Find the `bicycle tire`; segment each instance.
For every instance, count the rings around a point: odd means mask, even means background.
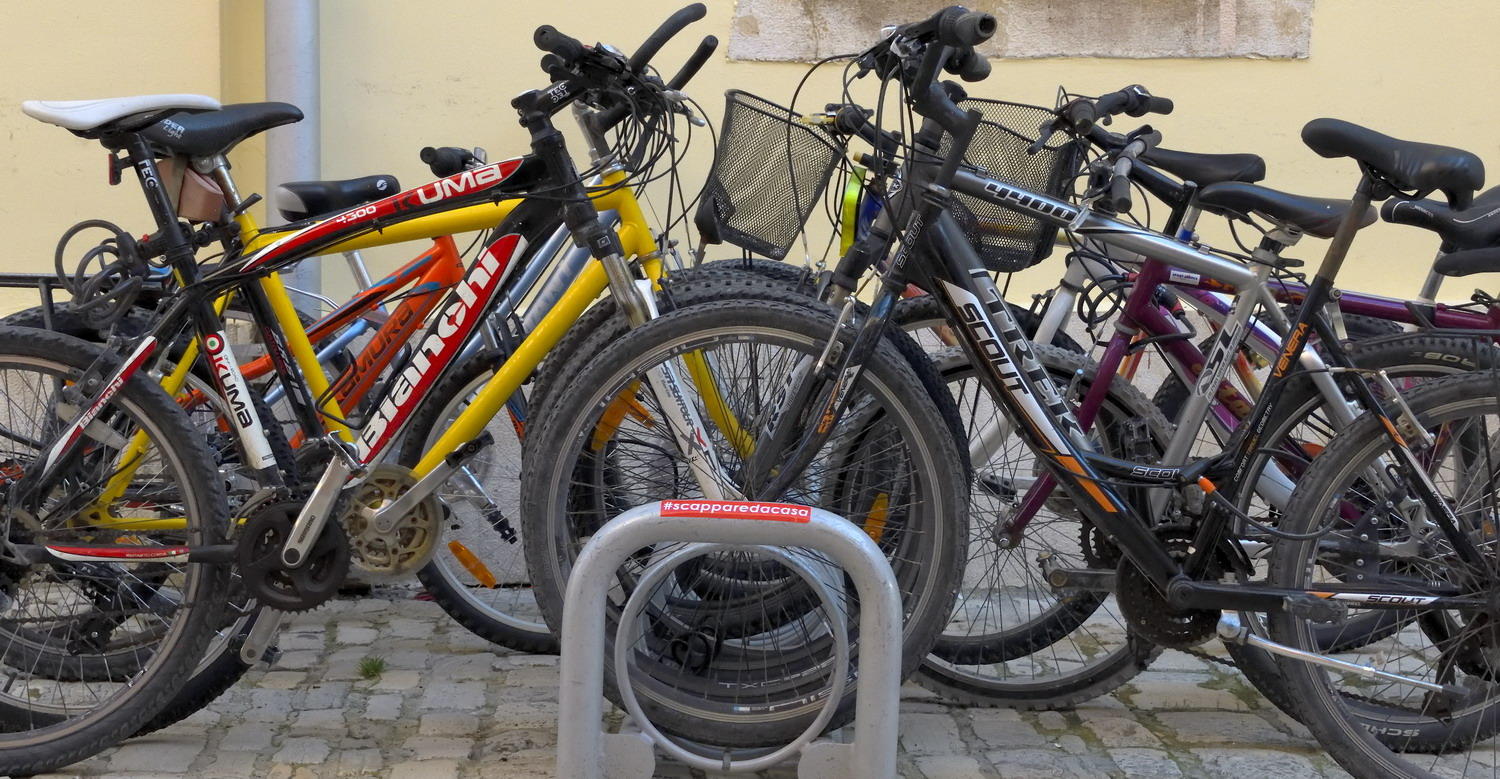
[[[1500,729],[1500,701],[1487,700],[1478,708],[1467,708],[1442,720],[1438,716],[1410,710],[1402,720],[1372,719],[1369,704],[1329,688],[1323,669],[1293,660],[1278,660],[1283,681],[1305,724],[1335,760],[1355,776],[1427,776],[1431,773],[1408,760],[1437,761],[1439,757],[1413,757],[1454,750],[1493,737]],[[1287,531],[1306,534],[1324,522],[1324,509],[1336,495],[1344,495],[1346,479],[1365,470],[1370,459],[1389,449],[1391,441],[1380,419],[1366,413],[1339,434],[1302,478],[1286,513]],[[1496,414],[1497,373],[1476,372],[1432,380],[1406,394],[1405,401],[1424,426],[1457,418],[1464,413]],[[1281,541],[1271,557],[1269,584],[1274,587],[1308,587],[1306,576],[1310,550],[1315,551],[1320,541]],[[1310,636],[1299,620],[1283,612],[1271,612],[1268,621],[1271,639],[1297,648],[1307,649]],[[1408,749],[1391,742],[1412,742]]]
[[[142,720],[151,717],[178,693],[213,634],[219,596],[228,585],[228,568],[223,566],[191,565],[185,569],[184,604],[167,635],[167,645],[157,644],[144,678],[134,680],[125,690],[80,717],[41,716],[31,707],[21,708],[7,701],[0,702],[0,718],[11,732],[0,733],[0,775],[23,775],[41,773],[85,759],[131,735]],[[179,479],[182,505],[187,506],[187,536],[194,544],[221,543],[227,520],[224,497],[205,444],[175,402],[141,372],[125,383],[110,405],[119,404],[147,434],[170,466],[185,478]],[[30,365],[66,376],[86,371],[101,352],[88,342],[53,332],[0,325],[0,364]],[[118,363],[117,355],[105,359]]]
[[[1374,337],[1349,344],[1346,351],[1352,365],[1366,370],[1385,370],[1392,380],[1429,379],[1500,367],[1500,360],[1493,348],[1475,339],[1418,332]],[[1300,721],[1301,716],[1281,677],[1280,664],[1271,654],[1244,645],[1225,643],[1231,659],[1255,688],[1279,710]],[[1306,376],[1297,376],[1288,384],[1282,400],[1266,427],[1267,448],[1274,448],[1323,404],[1323,396]],[[1311,626],[1324,652],[1337,653],[1388,637],[1397,627],[1385,613],[1378,613],[1367,630],[1350,630],[1343,626]],[[1431,731],[1418,738],[1402,735],[1404,749],[1424,752],[1442,748],[1449,739]],[[1254,478],[1250,478],[1237,497],[1239,505],[1245,507]],[[1258,474],[1265,466],[1265,459],[1253,461],[1249,473]]]
[[[970,705],[1038,710],[1070,708],[1115,690],[1146,669],[1162,650],[1121,624],[1126,634],[1120,645],[1105,649],[1094,635],[1088,639],[1100,643],[1102,658],[1088,656],[1085,664],[1064,677],[1039,681],[1019,673],[1010,678],[999,675],[1013,662],[1053,646],[1077,630],[1102,606],[1108,597],[1080,594],[1020,624],[1001,625],[987,616],[981,623],[1001,628],[989,634],[950,638],[944,632],[914,679],[921,685],[951,700]],[[1139,390],[1121,377],[1114,376],[1103,407],[1104,412],[1094,425],[1095,436],[1110,433],[1101,427],[1121,418],[1144,419],[1158,447],[1165,447],[1171,426]],[[1054,346],[1034,343],[1033,348],[1042,365],[1063,388],[1077,380],[1076,392],[1082,396],[1097,378],[1097,364],[1084,355]],[[976,376],[970,361],[961,350],[951,349],[933,356],[950,385]],[[1038,586],[1047,587],[1035,570],[1037,550],[1067,555],[1069,551],[1041,546],[1019,546],[1008,550],[994,549],[994,557],[1012,557],[1024,570],[1034,573]],[[974,561],[974,547],[994,535],[981,525],[977,534],[971,529],[969,560]],[[969,520],[978,527],[985,517],[1004,514],[982,511],[971,502]],[[1076,527],[1059,535],[1078,541],[1084,529],[1080,521]],[[957,601],[968,609],[983,597],[964,594]],[[1040,525],[1028,528],[1024,539],[1038,539],[1045,529]],[[1071,509],[1058,511],[1060,517],[1077,517]],[[976,475],[986,472],[988,464],[975,464]],[[984,567],[998,576],[1003,565]],[[976,500],[977,487],[971,489],[971,501]],[[1063,567],[1072,567],[1072,561],[1062,560]],[[1021,596],[1030,603],[1041,598]]]
[[[234,686],[252,666],[239,657],[238,647],[259,617],[258,609],[237,627],[231,624],[233,631],[216,652],[211,642],[209,653],[198,665],[179,693],[131,736],[138,737],[172,725],[194,714]],[[280,425],[271,423],[274,413],[259,393],[251,393],[251,401],[259,417],[265,422],[264,429],[273,454],[289,483],[298,484],[295,454]],[[108,339],[109,333],[90,326],[79,315],[60,305],[53,313],[51,331],[102,344]],[[46,317],[41,306],[16,312],[1,319],[0,323],[44,329]],[[139,335],[150,331],[149,311],[134,309],[125,318],[124,333]],[[207,378],[195,376],[203,372],[201,364],[194,367],[194,376],[211,388]]]
[[[724,301],[694,305],[655,320],[627,334],[575,375],[569,385],[580,390],[557,394],[557,401],[533,430],[522,478],[528,561],[548,624],[560,624],[563,585],[573,550],[562,550],[557,535],[565,484],[571,480],[576,461],[574,445],[602,396],[614,397],[613,385],[636,364],[661,350],[682,347],[719,334],[737,338],[755,336],[768,342],[799,344],[813,355],[830,333],[835,317],[826,307],[817,311],[809,299],[796,303]],[[951,435],[914,437],[910,444],[922,453],[923,518],[930,558],[904,571],[919,574],[921,591],[906,605],[914,617],[905,624],[903,673],[912,672],[930,646],[950,607],[962,544],[961,532],[966,482],[956,443]],[[680,738],[732,748],[767,746],[798,735],[823,703],[781,707],[768,712],[751,705],[755,716],[738,718],[719,708],[706,717],[706,708],[681,709],[654,700],[646,705],[655,725]],[[867,367],[861,387],[874,387],[878,397],[894,399],[880,408],[909,415],[906,430],[942,430],[946,424],[906,362],[889,344],[882,344]],[[846,696],[833,720],[833,728],[853,717],[852,696]],[[612,681],[606,691],[618,700]]]

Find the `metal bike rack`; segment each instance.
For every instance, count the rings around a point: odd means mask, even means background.
[[[879,548],[859,526],[828,511],[790,504],[696,500],[668,500],[632,508],[610,521],[583,547],[567,583],[561,637],[559,720],[556,774],[567,779],[632,779],[654,776],[657,749],[693,766],[708,770],[757,771],[797,755],[799,776],[808,779],[875,779],[895,776],[902,638],[902,603],[893,573]],[[643,581],[659,570],[662,575],[686,559],[732,547],[758,547],[819,588],[809,571],[783,552],[787,546],[820,551],[841,568],[859,593],[861,650],[859,654],[853,743],[814,741],[833,708],[829,706],[801,738],[773,752],[742,761],[719,761],[690,751],[664,737],[648,722],[637,722],[640,732],[604,733],[602,725],[607,602],[616,572],[629,556],[646,546],[678,542],[690,543],[644,571]],[[829,702],[836,705],[844,676],[836,676]]]

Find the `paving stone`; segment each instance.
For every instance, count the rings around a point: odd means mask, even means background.
[[[1078,713],[1089,729],[1106,747],[1159,746],[1161,741],[1147,728],[1135,720],[1126,711],[1120,714],[1098,711],[1083,711]]]
[[[1040,727],[1049,730],[1064,730],[1069,726],[1065,716],[1061,713],[1056,711],[1042,711],[1037,716],[1037,720]]]
[[[434,759],[455,758],[467,759],[474,748],[474,740],[470,738],[425,736],[417,736],[406,740],[402,748],[409,752],[415,760],[422,761]]]
[[[1209,679],[1195,680],[1165,679],[1135,685],[1140,689],[1131,695],[1131,703],[1135,708],[1149,710],[1195,710],[1248,711],[1250,706],[1230,692],[1222,689],[1211,689],[1200,685]]]
[[[1253,776],[1258,778],[1275,779],[1283,777],[1289,779],[1318,775],[1313,765],[1305,756],[1286,752],[1262,749],[1202,748],[1191,751],[1202,762],[1206,776],[1219,777],[1226,779],[1242,779]]]
[[[218,745],[218,750],[229,751],[253,751],[262,750],[271,745],[275,732],[275,727],[269,724],[251,723],[246,723],[231,727],[225,732]]]
[[[308,688],[301,705],[307,708],[341,708],[346,704],[350,694],[351,685],[346,682],[323,682]]]
[[[358,749],[342,749],[337,752],[334,770],[338,776],[368,776],[378,773],[384,765],[384,761],[380,748],[360,748]]]
[[[996,772],[981,766],[974,757],[949,755],[951,756],[937,756],[917,757],[916,764],[926,779],[970,779],[974,777],[997,776]]]
[[[317,632],[307,631],[291,631],[283,633],[277,640],[277,646],[284,652],[303,650],[320,650],[324,648],[326,643],[326,635],[320,628]]]
[[[951,714],[937,714],[917,713],[901,717],[900,725],[900,745],[911,755],[950,755],[964,752],[964,746],[957,724]]]
[[[215,754],[211,763],[204,767],[199,775],[208,779],[241,779],[261,774],[255,769],[259,755],[252,751],[220,751]]]
[[[438,681],[425,686],[421,702],[422,709],[476,710],[484,705],[484,684],[477,682],[454,682]]]
[[[1057,747],[1070,754],[1080,755],[1088,752],[1088,747],[1085,741],[1079,736],[1072,734],[1067,734],[1057,737],[1056,744]]]
[[[410,761],[398,763],[391,767],[390,779],[447,779],[459,777],[459,762],[454,760],[426,760],[424,761]]]
[[[1098,775],[1099,771],[1090,771],[1084,762],[1073,756],[1067,755],[1058,750],[1018,749],[985,753],[985,758],[994,765],[1005,779],[1058,779],[1058,777],[1089,776]]]
[[[394,691],[409,690],[419,686],[421,682],[421,674],[415,671],[407,670],[386,670],[372,685],[372,689],[382,691]]]
[[[556,668],[537,667],[539,668],[522,668],[510,671],[506,674],[506,681],[508,685],[530,686],[542,686],[556,688],[558,681],[558,673]]]
[[[385,635],[396,638],[429,638],[432,634],[432,623],[427,620],[401,617],[391,619],[387,621],[381,632]]]
[[[265,673],[256,684],[257,687],[269,689],[292,690],[300,687],[306,682],[307,674],[301,671],[294,671],[278,670]]]
[[[1109,749],[1108,753],[1115,763],[1128,777],[1153,778],[1181,777],[1183,774],[1180,768],[1165,751],[1154,749],[1128,748]]]
[[[555,727],[558,714],[554,696],[553,701],[524,702],[506,702],[490,707],[485,710],[493,722],[495,727],[521,729]]]
[[[291,729],[292,733],[297,735],[328,732],[343,733],[347,730],[345,719],[345,713],[343,709],[309,709],[297,713]]]
[[[324,738],[304,737],[286,738],[272,759],[280,763],[309,765],[319,764],[326,760],[332,750]]]
[[[109,761],[110,770],[116,772],[160,772],[181,773],[186,772],[193,762],[203,750],[205,740],[201,737],[168,737],[161,734],[155,734],[127,743],[114,752]]]
[[[1195,671],[1207,673],[1211,670],[1210,664],[1201,659],[1180,651],[1172,650],[1165,650],[1151,665],[1150,672],[1162,671],[1169,672],[1188,672]]]
[[[399,718],[402,703],[404,699],[400,694],[381,694],[369,696],[366,703],[365,718],[375,720],[395,720]]]
[[[1157,721],[1173,731],[1175,740],[1187,744],[1233,744],[1247,746],[1280,746],[1296,744],[1307,745],[1305,741],[1288,736],[1257,715],[1207,711],[1203,712],[1162,712],[1156,715]]]
[[[435,712],[422,715],[418,732],[422,735],[441,736],[466,735],[476,732],[479,727],[479,719],[476,715],[453,712]]]
[[[276,662],[276,669],[293,670],[305,670],[312,667],[320,661],[321,657],[320,653],[314,650],[285,651]]]
[[[1049,740],[1037,732],[1031,724],[1023,720],[1017,711],[1009,709],[974,709],[969,712],[970,724],[975,734],[986,747],[995,748],[1038,747],[1048,744]]]

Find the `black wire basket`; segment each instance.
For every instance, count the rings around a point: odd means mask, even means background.
[[[985,117],[966,154],[965,163],[993,179],[1055,198],[1068,200],[1073,180],[1085,162],[1075,142],[1058,133],[1058,144],[1048,143],[1035,154],[1027,153],[1042,125],[1055,117],[1050,109],[1004,101],[969,97],[958,104],[962,110],[977,110]],[[956,195],[958,217],[988,269],[1007,274],[1033,266],[1050,255],[1057,236],[1057,227],[1044,222],[967,195]],[[945,137],[944,152],[949,141]]]
[[[843,152],[841,144],[823,128],[799,123],[799,113],[738,89],[726,92],[726,109],[717,148],[717,157],[694,220],[704,240],[711,243],[726,242],[771,259],[783,259],[818,203]]]

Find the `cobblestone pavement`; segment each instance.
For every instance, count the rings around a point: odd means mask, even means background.
[[[177,726],[131,742],[68,769],[67,776],[339,777],[551,777],[555,739],[557,658],[511,653],[471,636],[429,602],[375,597],[341,601],[295,618],[281,636],[282,658],[273,668],[255,670],[213,705]],[[1231,670],[1169,651],[1147,672],[1113,695],[1068,712],[1020,712],[949,705],[914,684],[906,686],[902,708],[900,770],[903,776],[948,779],[959,777],[1257,777],[1345,776],[1300,727],[1278,713]],[[385,659],[386,668],[377,680],[361,679],[359,661],[374,656]],[[662,766],[664,776],[700,775],[679,766]],[[794,777],[790,769],[766,776]]]

